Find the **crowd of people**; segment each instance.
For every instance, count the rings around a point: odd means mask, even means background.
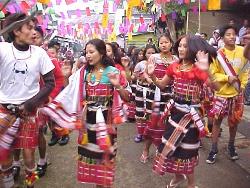
[[[249,100],[250,88],[249,76],[250,42],[249,26],[246,20],[238,35],[238,31],[231,23],[214,31],[213,38],[207,41],[203,38],[207,35],[184,35],[174,42],[169,33],[165,33],[158,37],[158,41],[156,45],[151,38],[143,48],[130,46],[127,53],[115,42],[107,43],[100,39],[92,39],[86,43],[82,56],[75,61],[71,55],[63,54],[64,60],[60,56],[60,43],[53,41],[45,44],[43,30],[38,26],[35,18],[21,13],[17,13],[8,16],[4,22],[5,28],[12,23],[17,23],[16,27],[9,28],[3,35],[7,36],[4,42],[0,42],[0,62],[1,66],[0,79],[0,179],[0,186],[6,188],[12,188],[20,175],[20,155],[22,151],[25,170],[25,183],[28,188],[34,187],[36,181],[45,175],[48,163],[47,158],[45,132],[48,126],[53,135],[48,145],[53,146],[58,143],[63,146],[68,143],[71,131],[78,131],[78,141],[77,180],[82,183],[94,184],[98,187],[113,187],[117,148],[117,126],[127,122],[135,123],[137,132],[134,138],[135,143],[144,142],[144,147],[137,162],[148,163],[150,146],[155,144],[156,152],[152,166],[154,172],[159,175],[170,173],[174,174],[172,180],[167,184],[167,188],[174,188],[187,180],[187,188],[196,188],[194,171],[199,162],[199,149],[204,136],[211,137],[211,150],[206,160],[208,164],[215,164],[222,121],[227,116],[230,136],[228,143],[228,155],[232,161],[239,159],[234,143],[238,125],[241,120],[244,109],[244,100]],[[35,162],[35,150],[38,146],[39,160]],[[241,45],[237,45],[237,35]]]

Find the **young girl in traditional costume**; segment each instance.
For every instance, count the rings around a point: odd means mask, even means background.
[[[144,60],[140,62],[135,66],[133,76],[134,80],[136,80],[137,84],[135,95],[136,114],[135,115],[136,120],[137,134],[134,140],[137,143],[141,142],[143,139],[144,130],[146,126],[147,123],[146,118],[146,95],[147,89],[149,85],[144,75],[145,66],[148,60],[151,55],[156,53],[156,49],[155,46],[151,45],[147,45],[144,51],[143,52]]]
[[[81,69],[71,76],[69,85],[57,96],[55,100],[46,107],[42,111],[50,115],[60,126],[73,129],[77,128],[79,129],[78,146],[78,153],[79,157],[78,162],[78,173],[77,177],[79,182],[95,184],[99,187],[111,187],[114,181],[115,159],[117,146],[116,141],[116,130],[112,123],[113,116],[112,109],[116,107],[112,103],[114,90],[118,92],[123,100],[128,101],[129,99],[129,92],[120,85],[119,72],[113,65],[113,61],[106,56],[106,47],[104,41],[97,39],[93,39],[86,44],[86,54],[87,66]],[[79,117],[81,118],[81,122],[79,122]]]
[[[141,162],[146,163],[149,158],[149,149],[152,142],[157,147],[161,142],[161,138],[165,130],[165,126],[159,125],[160,115],[163,113],[165,105],[172,96],[172,92],[171,85],[166,86],[162,91],[154,84],[150,78],[146,75],[147,82],[150,84],[147,91],[146,102],[146,117],[148,121],[144,131],[145,145],[143,152],[140,159]],[[151,55],[149,59],[146,64],[150,62],[155,64],[154,76],[158,78],[158,79],[162,79],[165,74],[166,68],[175,61],[178,60],[176,56],[172,55],[171,50],[173,43],[172,39],[168,33],[167,33],[160,36],[158,42],[160,53],[155,54]]]
[[[211,83],[210,82],[208,71],[209,67],[209,61],[213,61],[211,58],[216,56],[216,52],[214,48],[207,44],[207,42],[199,37],[195,36],[184,36],[175,44],[175,50],[177,53],[180,60],[178,60],[170,65],[166,70],[164,77],[160,80],[154,75],[155,65],[152,61],[147,65],[147,72],[150,76],[156,86],[160,88],[164,88],[169,84],[173,82],[173,87],[174,97],[167,104],[164,113],[161,118],[161,122],[166,126],[166,131],[163,136],[156,156],[153,169],[159,174],[163,175],[167,172],[176,174],[167,187],[170,188],[174,188],[181,184],[187,177],[188,181],[188,188],[195,188],[194,175],[194,169],[198,162],[198,151],[200,144],[200,137],[205,134],[203,124],[199,116],[198,112],[201,105],[200,96],[202,87],[205,82]]]
[[[125,87],[127,83],[126,74],[124,66],[122,64],[121,60],[121,56],[118,48],[116,44],[114,43],[106,43],[107,56],[111,58],[114,62],[114,66],[119,70],[120,76],[120,84]],[[124,101],[121,100],[121,97],[120,97],[118,92],[116,91],[114,92],[113,103],[116,103],[116,109],[113,109],[114,114],[113,121],[115,124],[119,124],[125,122],[127,118],[127,116],[125,112],[125,105]]]

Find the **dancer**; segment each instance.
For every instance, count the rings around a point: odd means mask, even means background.
[[[205,82],[209,82],[208,75],[209,64],[216,55],[216,50],[212,47],[203,39],[197,36],[184,36],[178,40],[174,48],[180,60],[177,61],[168,66],[166,73],[161,80],[154,75],[155,65],[153,62],[149,62],[147,68],[147,72],[157,87],[164,88],[173,81],[173,87],[174,97],[167,104],[163,115],[160,122],[166,126],[166,131],[161,140],[161,144],[159,145],[153,168],[158,174],[163,175],[167,172],[176,174],[167,187],[172,188],[179,186],[187,177],[188,181],[188,188],[195,188],[194,173],[194,169],[198,162],[198,151],[200,144],[200,137],[205,135],[204,126],[199,116],[198,111],[201,105],[200,96],[203,85]]]
[[[103,40],[97,39],[92,39],[86,45],[86,54],[87,66],[82,68],[73,75],[71,76],[69,85],[46,107],[42,109],[43,113],[50,115],[60,126],[67,127],[72,129],[77,128],[79,129],[78,146],[78,181],[85,183],[90,183],[95,184],[99,187],[111,187],[114,181],[115,159],[117,147],[116,140],[116,132],[115,128],[112,124],[112,109],[115,108],[114,103],[112,107],[113,94],[114,90],[118,91],[123,100],[128,101],[129,99],[129,93],[125,88],[120,85],[119,72],[113,65],[113,61],[106,56],[106,46]]]
[[[216,155],[218,152],[218,139],[220,128],[223,119],[227,114],[228,118],[228,123],[230,136],[228,146],[228,153],[231,160],[235,160],[240,159],[235,149],[234,143],[238,125],[242,118],[244,105],[243,100],[243,95],[242,91],[244,90],[248,80],[247,69],[246,65],[247,61],[243,54],[245,48],[235,45],[236,37],[236,29],[232,26],[227,25],[222,28],[220,32],[224,42],[225,46],[218,51],[218,56],[216,61],[211,64],[211,73],[213,74],[215,82],[219,84],[221,89],[219,91],[215,91],[215,94],[213,103],[213,107],[210,111],[210,115],[214,118],[212,133],[212,145],[211,150],[206,161],[209,165],[215,163]]]
[[[154,84],[150,78],[146,75],[147,80],[150,85],[147,91],[146,100],[146,114],[148,122],[144,132],[145,144],[143,152],[141,156],[140,161],[144,163],[148,161],[149,157],[149,150],[152,142],[157,148],[161,142],[161,138],[165,130],[165,126],[160,125],[159,122],[161,114],[164,112],[164,108],[166,104],[172,96],[172,88],[171,84],[166,86],[165,88],[161,90]],[[154,74],[158,79],[162,79],[164,77],[166,68],[178,59],[176,56],[172,55],[171,50],[173,46],[173,42],[169,34],[165,33],[160,36],[158,40],[158,45],[161,53],[151,55],[147,63],[154,63],[156,67],[155,68]]]
[[[23,149],[23,156],[26,176],[25,181],[28,187],[32,187],[37,178],[35,159],[35,149],[38,143],[38,127],[36,121],[36,112],[38,107],[44,103],[55,86],[53,72],[54,66],[46,53],[42,48],[32,45],[36,36],[35,25],[31,18],[22,13],[16,13],[7,17],[5,24],[7,26],[16,22],[22,23],[20,26],[8,31],[9,38],[12,42],[10,43],[0,42],[0,62],[1,66],[0,93],[0,112],[2,117],[7,117],[10,115],[14,118],[7,129],[2,133],[0,135],[0,162],[2,166],[3,178],[4,187],[12,187],[14,183],[12,173],[12,155],[11,151],[15,149]],[[40,90],[40,75],[44,81],[44,87]]]
[[[143,139],[144,130],[146,125],[146,94],[148,86],[149,86],[147,81],[144,75],[145,65],[151,55],[156,53],[156,49],[154,45],[147,45],[143,53],[144,60],[140,62],[135,66],[133,76],[134,80],[136,80],[137,84],[136,88],[135,97],[136,112],[135,116],[136,120],[137,134],[134,140],[137,143],[141,142]]]

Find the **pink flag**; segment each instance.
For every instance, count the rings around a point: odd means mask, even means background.
[[[87,16],[91,16],[90,9],[89,7],[86,7],[86,14]]]
[[[77,9],[76,12],[77,17],[81,17],[82,14],[80,9]]]

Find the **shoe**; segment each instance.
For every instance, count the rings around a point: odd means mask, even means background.
[[[12,172],[14,179],[14,181],[17,181],[20,176],[20,166],[13,166],[12,168]]]
[[[48,165],[47,162],[43,165],[37,165],[37,169],[36,170],[39,177],[40,178],[44,176],[46,172],[47,166]]]
[[[248,106],[250,106],[250,101],[245,101],[245,103],[244,104]]]
[[[62,145],[60,146],[65,145],[69,142],[70,137],[69,139],[69,135],[64,135],[66,136],[62,136],[61,140],[58,141],[59,145]]]
[[[53,132],[52,131],[52,136],[50,142],[48,144],[49,146],[53,146],[57,144],[57,142],[61,139]]]
[[[143,138],[143,136],[138,134],[134,139],[135,142],[138,143],[142,142]]]
[[[235,147],[228,147],[228,153],[231,160],[234,161],[239,159],[239,157],[235,149]]]
[[[173,183],[174,181],[174,179],[171,180],[169,184],[168,184],[166,188],[176,188],[177,187],[186,181],[187,177],[184,175],[183,174],[183,179],[182,179],[175,183]]]
[[[210,152],[206,161],[208,164],[214,164],[215,162],[216,156],[218,152],[217,150],[217,152],[211,151]]]

